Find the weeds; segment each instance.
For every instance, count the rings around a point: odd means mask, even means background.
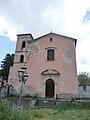
[[[8,101],[4,101],[6,102],[0,103],[0,120],[72,120],[72,119],[76,120],[74,119],[79,120],[90,120],[90,103],[86,104],[88,103],[83,104],[79,104],[65,103],[58,105],[54,108],[50,109],[34,109],[30,110],[18,111],[18,109],[16,108],[11,107],[7,102]]]

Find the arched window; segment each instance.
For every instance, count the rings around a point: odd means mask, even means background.
[[[27,42],[23,41],[22,42],[22,49],[25,48],[25,43]]]
[[[21,55],[20,57],[20,61],[21,63],[24,62],[24,55]]]
[[[48,49],[47,52],[47,60],[54,60],[54,55],[55,57],[54,53],[54,49]]]

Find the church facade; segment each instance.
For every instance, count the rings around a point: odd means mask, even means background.
[[[10,85],[14,85],[13,86],[15,89],[15,93],[17,93],[18,94],[20,90],[20,84],[18,76],[18,70],[21,66],[26,65],[27,67],[28,80],[24,86],[23,94],[38,94],[40,97],[45,98],[56,98],[58,95],[59,97],[62,95],[76,96],[78,93],[78,82],[77,77],[76,58],[76,39],[61,35],[54,33],[51,32],[51,33],[46,34],[35,39],[33,37],[31,34],[21,34],[17,35],[17,39],[16,48],[15,54],[13,67],[10,68],[9,76],[8,80]]]

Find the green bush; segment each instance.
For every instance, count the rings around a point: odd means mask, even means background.
[[[18,116],[18,114],[16,110],[11,108],[11,107],[6,101],[0,104],[0,120],[17,120]]]
[[[23,111],[19,111],[18,109],[14,107],[14,108],[9,105],[7,101],[4,101],[4,102],[0,104],[0,120],[28,120],[28,118],[26,117],[27,113],[26,116]],[[29,119],[29,120],[30,120],[31,119]]]
[[[75,109],[73,110],[78,109],[82,109],[80,110],[86,109],[90,110],[90,103],[73,103],[69,102],[71,103],[62,103],[56,106],[55,109],[57,109],[61,111],[62,110],[70,110]]]
[[[39,109],[25,110],[19,111],[17,108],[13,107],[10,106],[7,101],[4,101],[6,102],[0,103],[0,120],[73,120],[71,119],[80,120],[90,120],[90,103],[81,104],[65,103],[61,103],[61,104],[56,106],[55,108],[49,109],[43,108],[45,109]]]

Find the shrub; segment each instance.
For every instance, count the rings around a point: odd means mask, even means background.
[[[78,109],[83,109],[81,110],[86,109],[90,110],[90,103],[79,103],[75,104],[77,103],[73,103],[69,102],[71,103],[62,103],[56,106],[55,109],[57,109],[61,111],[62,110],[68,110],[75,109],[73,110]]]

